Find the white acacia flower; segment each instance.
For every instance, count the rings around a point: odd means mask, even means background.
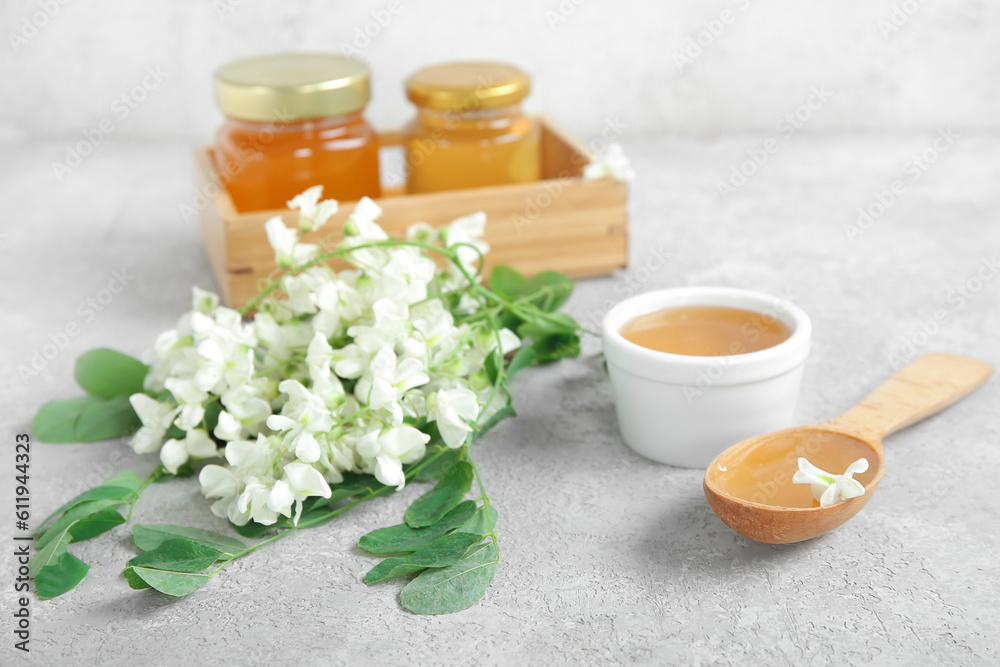
[[[437,229],[425,222],[418,222],[409,226],[406,231],[406,240],[430,244],[437,240],[439,233]]]
[[[439,431],[446,445],[451,448],[461,447],[472,427],[468,424],[468,420],[475,420],[479,413],[479,406],[476,394],[467,388],[458,387],[453,389],[441,390],[427,397],[427,416],[430,421],[436,422]]]
[[[279,322],[272,314],[261,312],[255,314],[253,325],[255,333],[259,342],[266,350],[269,358],[284,361],[290,359],[293,353],[307,347],[313,336],[314,331],[309,322],[294,320],[286,322]]]
[[[858,481],[853,479],[853,475],[867,471],[869,467],[867,459],[863,458],[851,463],[843,475],[837,475],[826,472],[813,465],[806,458],[798,458],[799,470],[793,475],[793,484],[810,484],[815,499],[819,501],[822,507],[831,505],[843,499],[848,499],[860,496],[865,493],[865,487]]]
[[[174,419],[181,410],[180,406],[159,402],[146,394],[138,393],[130,396],[129,401],[143,425],[133,436],[129,443],[136,452],[140,454],[152,453],[158,450],[162,444],[166,433]]]
[[[312,393],[296,380],[285,380],[279,384],[279,390],[288,395],[289,399],[282,411],[282,415],[273,415],[267,418],[267,426],[276,431],[285,431],[283,442],[302,462],[311,463],[320,459],[320,444],[315,434],[325,434],[333,428],[332,416],[321,397]]]
[[[244,489],[237,499],[235,505],[239,515],[247,517],[247,521],[251,520],[263,525],[273,525],[277,521],[278,513],[269,506],[269,502],[273,487],[273,480],[265,478],[247,477]]]
[[[251,379],[254,371],[252,350],[244,345],[228,341],[223,341],[213,336],[201,341],[196,348],[201,358],[199,365],[193,376],[194,383],[202,391],[220,395],[228,389],[240,387]]]
[[[594,180],[608,176],[612,177],[620,181],[627,182],[633,180],[635,176],[635,172],[621,145],[617,143],[610,143],[604,153],[584,167],[583,176],[584,180]]]
[[[465,269],[471,274],[476,272],[476,265],[481,255],[490,251],[490,245],[481,239],[485,231],[486,215],[482,212],[477,212],[470,215],[458,218],[451,222],[446,229],[442,231],[442,236],[448,248],[455,248],[460,262]]]
[[[357,204],[344,226],[344,233],[346,237],[341,243],[342,247],[350,248],[386,240],[388,236],[375,220],[381,213],[380,207],[367,197],[363,197]],[[365,269],[377,269],[385,264],[387,260],[386,249],[379,247],[370,247],[354,250],[347,258],[352,264]]]
[[[316,301],[318,312],[311,322],[315,330],[321,332],[328,338],[338,335],[348,326],[360,317],[364,304],[361,296],[350,282],[343,279],[343,274],[348,273],[343,271],[341,276],[324,282],[317,294]]]
[[[341,404],[344,398],[344,388],[338,377],[334,375],[330,368],[335,353],[326,338],[321,333],[317,332],[307,350],[306,361],[312,385],[311,389],[313,393],[321,397],[328,408],[334,408]]]
[[[266,420],[272,413],[269,402],[263,398],[265,394],[260,382],[252,384],[247,384],[235,389],[227,390],[221,397],[221,403],[226,408],[225,412],[238,422],[247,434],[256,435],[264,425]]]
[[[268,497],[268,508],[286,517],[292,517],[294,511],[293,525],[297,525],[302,511],[302,501],[311,496],[329,498],[332,492],[327,482],[317,469],[305,463],[295,462],[283,466],[284,476],[275,483]]]
[[[242,490],[243,486],[231,470],[222,466],[212,464],[204,467],[199,474],[199,480],[203,495],[209,499],[216,499],[211,508],[212,513],[221,518],[227,518],[236,525],[245,525],[249,520],[249,516],[243,516],[237,511],[236,502]]]
[[[402,409],[399,402],[405,392],[428,382],[430,377],[423,371],[423,365],[419,360],[412,358],[404,359],[397,364],[397,357],[391,346],[385,346],[377,353],[355,386],[355,394],[358,399],[370,406],[373,410],[388,409],[396,423],[402,422]]]
[[[286,303],[296,315],[310,315],[317,312],[318,291],[323,285],[322,281],[306,271],[296,275],[286,275],[282,280],[282,287],[288,296]]]
[[[217,438],[224,441],[231,441],[240,440],[245,436],[246,431],[241,422],[234,417],[228,412],[224,410],[219,414],[216,426],[213,431],[213,435]]]
[[[298,234],[296,230],[286,227],[280,216],[276,216],[265,222],[265,230],[269,243],[274,250],[277,265],[282,268],[290,268],[304,264],[313,258],[316,254],[318,246],[314,244],[306,244],[298,243]]]
[[[186,431],[192,430],[200,425],[204,417],[204,404],[208,397],[208,393],[200,389],[193,380],[173,377],[168,379],[163,383],[182,407],[180,413],[175,422],[178,427]]]
[[[484,358],[499,345],[501,354],[504,355],[516,350],[521,346],[521,340],[514,332],[505,327],[499,330],[498,334],[488,329],[481,329],[476,333],[475,340],[476,347],[482,354]]]
[[[215,443],[204,429],[193,429],[188,431],[185,438],[180,440],[170,439],[166,441],[160,451],[161,462],[170,473],[176,474],[179,468],[191,458],[212,458],[219,454]]]
[[[299,228],[302,233],[306,233],[323,226],[327,221],[338,209],[338,201],[330,199],[319,202],[323,189],[321,184],[310,188],[285,203],[289,209],[300,209]]]
[[[369,429],[358,437],[355,444],[356,451],[363,460],[367,471],[375,476],[381,483],[401,489],[405,486],[405,475],[402,469],[402,465],[420,460],[426,452],[426,444],[431,437],[415,428],[405,425],[382,431],[378,428]]]
[[[366,196],[360,199],[345,224],[344,233],[350,237],[354,237],[354,243],[385,240],[389,238],[385,231],[374,221],[381,215],[382,210],[373,200]]]
[[[389,298],[381,298],[372,305],[372,311],[374,322],[370,325],[356,325],[348,328],[348,333],[365,352],[373,354],[383,347],[394,344],[396,340],[406,336],[409,315],[407,303],[395,301]]]
[[[276,442],[277,438],[272,439],[260,433],[255,441],[241,440],[228,442],[225,448],[225,456],[226,460],[234,470],[238,470],[241,474],[259,477],[264,477],[271,471],[275,461],[281,452]]]
[[[203,314],[208,314],[214,311],[219,306],[219,299],[218,295],[201,289],[196,286],[192,288],[192,309]]]

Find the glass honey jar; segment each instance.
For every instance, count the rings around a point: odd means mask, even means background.
[[[214,73],[215,100],[227,119],[217,132],[214,159],[219,176],[239,212],[285,208],[287,201],[313,185],[323,185],[323,197],[346,201],[380,196],[379,151],[378,136],[361,114],[370,98],[370,71],[364,63],[342,55],[319,53],[284,53],[252,58],[226,64]]]
[[[521,111],[521,102],[530,93],[530,78],[524,71],[511,65],[493,62],[457,62],[426,67],[413,74],[406,82],[407,97],[417,106],[417,115],[404,129],[408,194],[536,181],[540,179],[540,132],[536,122]]]

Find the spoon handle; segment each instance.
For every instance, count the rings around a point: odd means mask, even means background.
[[[945,353],[932,353],[918,359],[896,373],[854,407],[834,420],[838,427],[869,440],[880,440],[896,431],[913,424],[950,406],[980,387],[991,375],[993,368],[989,363],[968,357]]]

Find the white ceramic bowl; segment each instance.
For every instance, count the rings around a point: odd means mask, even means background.
[[[811,323],[805,312],[783,299],[763,293],[725,287],[681,287],[640,294],[618,304],[604,317],[602,331],[603,348],[613,389],[620,431],[627,446],[651,460],[682,467],[705,468],[721,451],[746,438],[791,426],[805,359],[810,349]],[[722,306],[751,310],[780,320],[790,327],[793,335],[778,345],[755,352],[725,356],[694,356],[670,354],[645,348],[625,339],[619,331],[633,318],[666,308],[692,305]]]

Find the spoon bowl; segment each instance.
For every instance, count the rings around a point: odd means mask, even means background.
[[[738,533],[756,541],[778,544],[797,542],[819,536],[842,525],[865,506],[882,480],[885,466],[882,438],[948,407],[981,386],[992,373],[992,365],[979,360],[943,353],[925,355],[901,370],[849,411],[828,422],[786,429],[754,437],[734,445],[715,458],[706,470],[704,489],[709,504],[722,521]],[[869,469],[855,477],[865,488],[864,494],[821,507],[814,503],[810,485],[793,485],[792,479],[802,456],[834,474],[841,474],[850,463],[860,458],[868,459]]]

